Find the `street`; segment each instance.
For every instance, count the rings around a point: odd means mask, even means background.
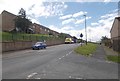
[[[60,45],[52,46],[46,48],[46,49],[37,50],[33,50],[31,49],[19,51],[7,53],[2,55],[2,78],[5,79],[118,79],[118,65],[117,63],[109,62],[108,61],[92,57],[86,57],[75,53],[74,50],[75,47],[79,46],[79,44],[64,44]]]

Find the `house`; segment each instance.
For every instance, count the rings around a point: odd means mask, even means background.
[[[36,34],[49,34],[50,30],[50,29],[46,27],[36,23],[33,23],[33,28]]]
[[[120,17],[116,17],[114,20],[112,27],[110,31],[111,37],[111,41],[113,50],[118,51],[120,52]]]
[[[0,26],[2,29],[2,31],[10,32],[14,32],[19,30],[19,29],[15,27],[15,19],[17,16],[9,12],[4,10],[0,15]],[[33,32],[29,27],[28,32]]]
[[[14,20],[17,16],[9,12],[4,10],[0,15],[0,26],[2,29],[2,31],[10,31],[14,29],[15,29],[15,24]]]
[[[16,28],[15,25],[15,19],[17,16],[9,12],[4,10],[0,15],[0,26],[2,29],[2,31],[8,31],[6,32],[13,31],[20,30]],[[56,36],[60,35],[59,34],[59,33],[46,27],[39,24],[33,23],[32,24],[29,28],[29,31],[27,32],[31,32],[31,31],[36,34],[44,34],[51,35],[49,34]]]

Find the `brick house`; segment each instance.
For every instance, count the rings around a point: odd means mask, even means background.
[[[2,31],[10,31],[14,29],[15,27],[14,19],[16,18],[16,15],[13,14],[9,12],[4,10],[0,15],[0,26],[2,29]]]
[[[9,12],[4,10],[0,15],[0,26],[2,29],[2,31],[11,31],[11,30],[15,29],[15,22],[14,21],[17,16]],[[57,36],[59,33],[48,28],[39,24],[34,23],[33,22],[31,27],[30,25],[30,29],[34,31],[35,34],[48,34],[48,36],[51,32],[54,36]]]
[[[118,51],[120,52],[120,17],[116,17],[114,20],[112,27],[110,31],[111,37],[111,41],[113,50]]]
[[[49,34],[50,29],[46,27],[39,24],[33,23],[33,30],[34,30],[36,34]]]

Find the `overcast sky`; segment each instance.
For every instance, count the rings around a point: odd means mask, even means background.
[[[47,2],[44,0],[0,0],[0,14],[3,10],[7,10],[7,11],[17,15],[20,9],[20,8],[24,8],[26,11],[27,16],[34,24],[34,22],[45,26],[53,30],[64,33],[67,33],[78,38],[80,38],[80,33],[83,33],[83,39],[85,39],[85,21],[84,23],[85,17],[82,15],[86,15],[87,28],[88,40],[95,41],[99,41],[101,38],[101,36],[106,36],[110,38],[110,30],[111,28],[115,17],[117,17],[118,5],[118,1],[120,0],[89,0],[89,2],[86,0],[47,0]],[[56,1],[58,2],[55,2]],[[60,2],[61,1],[63,2]]]

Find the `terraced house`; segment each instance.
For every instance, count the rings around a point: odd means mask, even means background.
[[[2,31],[10,31],[14,29],[15,28],[15,24],[14,20],[16,17],[17,16],[9,12],[4,10],[0,15],[1,16],[0,19],[0,26],[2,29]]]
[[[111,33],[111,39],[113,50],[118,51],[120,52],[120,17],[116,17],[114,20],[110,33]]]
[[[15,21],[14,21],[17,16],[9,12],[4,10],[0,15],[0,26],[2,29],[2,31],[5,31],[9,32],[17,28],[15,26]],[[30,29],[34,31],[35,34],[45,34],[50,35],[51,34],[55,36],[58,36],[59,34],[59,33],[46,27],[36,23],[32,23],[32,26],[31,24]]]

